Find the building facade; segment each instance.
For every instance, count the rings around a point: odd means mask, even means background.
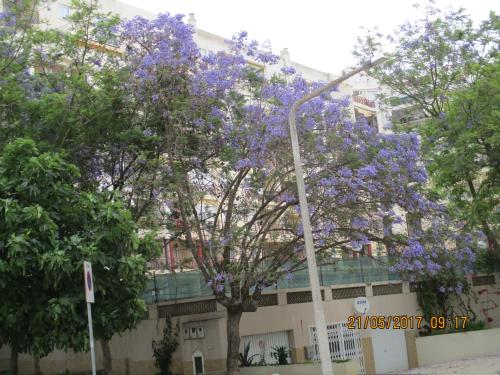
[[[167,230],[162,233],[163,256],[150,264],[151,280],[144,296],[149,306],[148,314],[137,329],[112,340],[112,352],[116,372],[120,374],[150,374],[154,372],[152,357],[151,342],[160,338],[165,317],[169,316],[180,323],[179,348],[175,354],[174,373],[187,375],[199,373],[220,374],[224,371],[227,347],[226,338],[226,315],[224,310],[214,299],[198,273],[191,253],[178,241],[172,241]],[[357,362],[362,373],[396,371],[415,366],[415,355],[411,341],[421,328],[416,323],[403,329],[373,329],[369,325],[356,326],[357,316],[354,306],[355,298],[366,297],[370,305],[369,316],[381,317],[398,316],[415,317],[420,315],[415,290],[406,282],[369,264],[363,259],[354,258],[338,264],[338,268],[345,266],[341,273],[336,268],[320,269],[323,298],[327,323],[332,327],[332,359],[351,359]],[[272,348],[281,345],[290,348],[289,363],[302,363],[315,360],[314,325],[311,294],[305,275],[296,275],[299,280],[268,289],[259,300],[259,308],[255,313],[243,313],[240,328],[242,347],[249,345],[251,355],[266,363],[273,363]],[[373,127],[382,131],[390,116],[382,110],[376,96],[380,89],[368,77],[341,83],[337,96],[351,98],[351,110],[353,119],[365,118]],[[66,370],[79,371],[88,369],[88,358],[83,354],[56,352],[40,362],[46,375]],[[307,80],[328,82],[336,78],[334,75],[294,62],[289,51],[283,49],[277,66],[258,66],[267,78],[284,66],[292,67]],[[187,20],[196,31],[194,38],[201,52],[227,50],[230,46],[225,38],[197,28],[195,16],[190,14]],[[67,26],[66,18],[72,11],[69,1],[55,1],[40,10],[39,19],[46,19],[49,25],[64,30]],[[155,14],[112,0],[100,0],[102,11],[116,13],[125,19],[139,15],[151,19]],[[479,313],[486,314],[490,307],[500,303],[499,297],[493,292],[475,305]],[[499,281],[499,274],[490,279],[475,282],[477,291],[484,289],[484,284],[493,289]],[[21,356],[21,373],[31,373],[31,359],[27,356]],[[490,313],[494,318],[490,326],[499,326],[500,316],[496,310]],[[5,347],[0,353],[0,365],[6,365],[8,354]],[[392,356],[392,368],[381,367],[388,357]],[[391,342],[406,349],[394,351]],[[206,205],[210,208],[210,197]],[[344,279],[333,276],[344,275]]]
[[[398,280],[372,281],[321,286],[326,320],[330,334],[332,359],[350,358],[358,366],[358,373],[375,374],[400,371],[453,358],[450,352],[441,358],[437,352],[433,339],[443,336],[418,337],[419,331],[426,330],[417,323],[422,313],[418,306],[415,289],[409,283]],[[198,368],[202,374],[222,375],[225,369],[226,339],[226,313],[210,296],[163,301],[149,304],[149,313],[136,329],[114,337],[111,342],[114,373],[120,375],[149,375],[156,372],[153,361],[152,340],[160,340],[166,314],[175,322],[179,322],[179,349],[174,353],[173,373],[177,375],[193,375]],[[267,365],[277,362],[270,354],[275,346],[283,345],[290,349],[289,363],[310,363],[314,358],[314,323],[310,291],[306,288],[283,288],[266,292],[257,311],[253,313],[244,313],[240,325],[241,342],[240,353],[247,344],[257,363],[263,359]],[[470,281],[479,299],[471,305],[477,314],[487,322],[487,328],[500,327],[500,310],[496,307],[500,302],[500,274],[473,277]],[[89,353],[78,353],[57,351],[40,360],[41,368],[45,375],[56,375],[67,371],[84,372],[90,369]],[[481,350],[478,354],[488,354],[488,349],[472,333],[465,337],[457,336],[465,350],[473,356],[476,345]],[[27,355],[20,355],[20,374],[31,374],[33,370],[33,359]],[[354,307],[355,297],[366,297],[370,305],[365,315],[359,315]],[[8,368],[9,358],[8,348],[4,347],[0,349],[0,370]],[[381,318],[386,325],[389,317],[399,317],[399,325],[392,323],[382,329],[378,325]],[[491,340],[486,343],[492,354],[499,350],[499,343],[495,344]],[[97,367],[102,369],[102,353],[97,349]],[[459,348],[453,347],[458,356],[463,355]],[[245,374],[253,374],[251,367],[246,369]],[[490,329],[493,335],[498,335],[498,330]]]

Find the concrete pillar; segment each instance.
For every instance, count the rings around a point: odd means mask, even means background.
[[[148,305],[148,313],[149,317],[147,317],[151,320],[155,320],[158,319],[158,306],[153,304],[152,305]]]
[[[402,284],[402,290],[403,294],[407,294],[410,293],[410,283],[407,281],[403,281]]]
[[[333,300],[332,295],[332,291],[331,287],[328,287],[323,289],[324,295],[324,301],[331,301]]]
[[[280,53],[280,59],[283,65],[286,66],[290,66],[291,61],[290,54],[288,50],[288,48],[284,48]]]
[[[197,22],[194,13],[189,13],[188,18],[188,22],[196,31],[197,27]]]
[[[286,292],[282,291],[278,291],[277,295],[278,301],[278,305],[286,305],[287,303],[287,301]]]
[[[365,370],[366,374],[375,374],[375,362],[373,348],[372,338],[370,336],[366,337],[362,337],[361,341],[364,359]]]
[[[372,285],[371,283],[367,283],[365,287],[366,293],[366,297],[373,297],[373,290]]]
[[[416,368],[419,366],[418,361],[418,354],[416,344],[416,340],[415,331],[409,330],[405,330],[405,337],[407,353],[409,368]]]

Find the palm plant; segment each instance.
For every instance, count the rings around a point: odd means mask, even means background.
[[[250,343],[248,343],[244,346],[244,350],[243,353],[239,353],[240,368],[241,367],[249,367],[253,365],[253,358],[258,355],[256,354],[249,356],[250,347]]]
[[[288,364],[289,350],[286,346],[276,346],[272,347],[271,357],[272,357],[277,360],[279,365],[284,365]]]

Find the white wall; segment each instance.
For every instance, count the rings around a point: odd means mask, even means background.
[[[496,354],[500,352],[500,328],[452,334],[447,334],[435,336],[420,337],[416,338],[418,361],[419,366],[430,365],[454,360],[458,360],[474,356]]]

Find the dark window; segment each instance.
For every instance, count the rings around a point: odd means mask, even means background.
[[[332,298],[335,299],[346,299],[360,297],[365,297],[366,295],[366,291],[365,287],[361,286],[363,287],[340,288],[332,289]]]
[[[277,294],[262,294],[264,295],[260,295],[257,300],[259,308],[260,307],[269,306],[273,306],[278,304],[278,301]]]
[[[311,291],[302,291],[300,292],[295,292],[287,293],[287,304],[291,304],[306,303],[312,302],[312,295]],[[323,299],[324,301],[324,290],[321,290],[322,301]]]
[[[200,313],[215,312],[216,310],[216,304],[215,300],[203,300],[205,301],[200,301],[184,303],[180,303],[168,305],[158,306],[158,315],[160,318],[164,318],[168,315],[172,317],[178,316],[198,314]]]
[[[402,293],[402,284],[384,284],[382,285],[376,285],[372,287],[374,296],[387,295],[394,294],[398,294]]]

